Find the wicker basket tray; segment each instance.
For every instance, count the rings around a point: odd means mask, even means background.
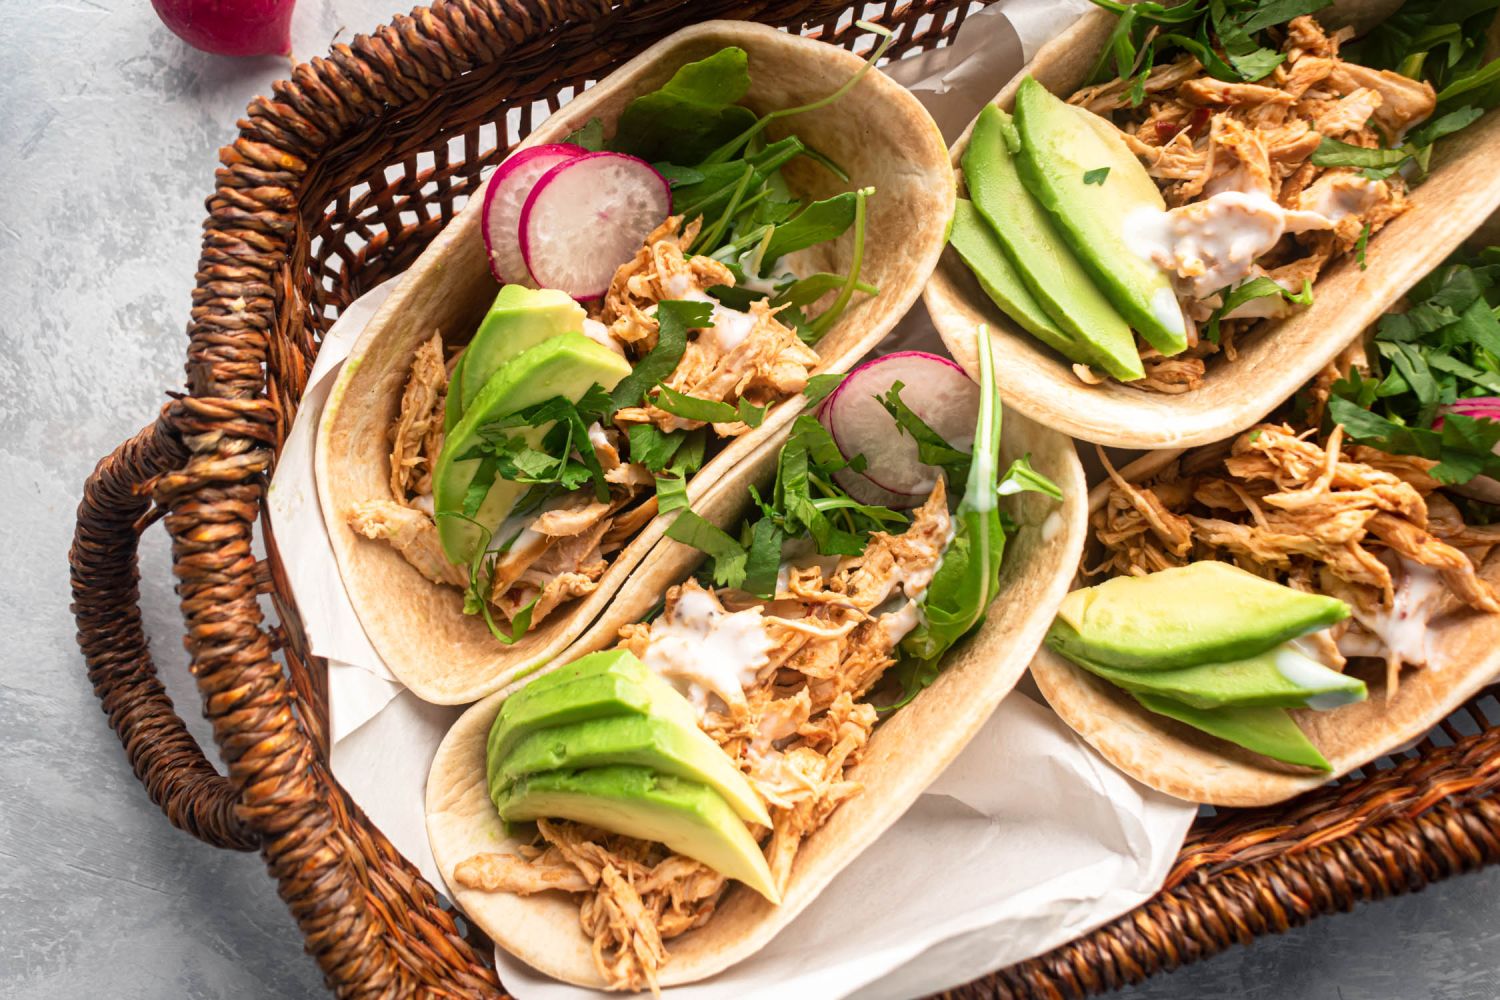
[[[235,142],[221,151],[189,320],[186,394],[174,393],[156,420],[100,462],[84,489],[70,561],[78,637],[96,691],[139,779],[173,824],[214,846],[261,852],[331,989],[343,996],[501,996],[484,940],[466,936],[434,891],[354,805],[328,772],[324,668],[309,656],[273,538],[264,532],[268,560],[255,558],[252,542],[269,473],[292,420],[323,333],[348,301],[406,267],[478,187],[480,175],[567,97],[681,25],[714,17],[750,18],[856,48],[855,10],[873,5],[801,0],[440,0],[306,64],[250,105]],[[1492,697],[1472,703],[1412,749],[1278,808],[1207,815],[1194,827],[1163,892],[1145,906],[1076,942],[949,994],[964,997],[1081,997],[1133,982],[1352,904],[1421,888],[1432,881],[1500,859],[1500,704]],[[221,776],[188,733],[154,673],[138,609],[136,554],[140,532],[159,518],[169,530],[192,670],[228,774]],[[878,20],[897,32],[892,56],[945,43],[976,4],[962,0],[881,3]],[[281,625],[267,624],[264,597],[274,605]]]

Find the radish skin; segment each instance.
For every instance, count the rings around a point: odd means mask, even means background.
[[[552,167],[587,153],[582,147],[566,142],[525,148],[509,156],[496,170],[486,185],[481,228],[491,273],[498,282],[535,286],[522,254],[519,230],[521,213],[526,201],[537,182]]]
[[[930,493],[939,473],[936,468],[920,462],[915,441],[901,430],[876,397],[885,395],[896,381],[903,382],[902,400],[919,417],[956,449],[971,447],[979,402],[979,388],[954,361],[926,352],[906,351],[878,357],[855,368],[823,403],[817,415],[847,459],[862,454],[868,463],[861,477],[884,493],[920,499]]]
[[[670,186],[665,177],[640,158],[613,152],[595,152],[572,158],[551,168],[536,182],[522,209],[519,226],[521,250],[531,277],[542,287],[561,289],[582,302],[604,296],[618,267],[632,257],[650,233],[669,216],[671,208]]]
[[[238,56],[289,55],[291,50],[290,25],[295,0],[152,0],[152,5],[162,22],[176,35],[194,48],[217,55]]]

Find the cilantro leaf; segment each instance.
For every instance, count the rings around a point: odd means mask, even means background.
[[[814,407],[835,390],[845,377],[845,373],[823,373],[811,377],[803,391],[809,407]]]
[[[1086,185],[1098,185],[1102,186],[1110,173],[1110,167],[1106,166],[1086,171],[1083,175],[1083,183]]]
[[[952,446],[946,441],[905,404],[900,395],[905,386],[899,380],[894,382],[886,394],[877,398],[894,420],[900,432],[912,438],[917,446],[919,460],[925,464],[942,468],[947,475],[950,483],[958,483],[968,478],[971,455]]]
[[[680,509],[666,532],[667,537],[700,550],[713,559],[712,573],[715,585],[739,588],[745,577],[748,552],[736,539],[690,509]]]
[[[665,514],[688,507],[689,503],[686,490],[686,482],[683,478],[675,476],[656,476],[657,514]]]
[[[657,305],[658,336],[657,343],[616,386],[612,395],[613,409],[641,405],[650,389],[671,376],[685,351],[687,330],[711,327],[712,303],[668,300]]]
[[[999,496],[1015,495],[1025,492],[1036,492],[1060,501],[1065,497],[1062,491],[1050,478],[1039,472],[1031,465],[1030,454],[1014,460],[1004,476],[999,481],[997,491]]]

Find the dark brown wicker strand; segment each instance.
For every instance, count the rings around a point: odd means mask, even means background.
[[[156,422],[103,460],[85,487],[71,559],[75,614],[91,680],[139,778],[173,824],[216,846],[260,850],[331,989],[341,996],[500,996],[481,934],[464,935],[435,892],[347,797],[328,772],[324,666],[309,655],[288,587],[275,537],[263,530],[269,558],[258,563],[251,548],[267,476],[296,411],[322,334],[351,299],[405,268],[476,190],[482,173],[573,93],[680,26],[713,17],[753,18],[856,49],[863,35],[847,3],[806,0],[442,0],[301,65],[248,108],[235,143],[221,150],[190,314],[186,396],[175,397]],[[1223,814],[1195,826],[1165,892],[1143,908],[1073,944],[954,992],[961,997],[1078,997],[1133,981],[1365,899],[1376,899],[1497,860],[1496,748],[1500,729],[1471,704],[1479,733],[1425,744],[1398,766],[1315,793],[1279,809]],[[157,680],[140,623],[135,556],[139,531],[164,512],[195,679],[227,772],[220,776],[188,733]],[[960,0],[880,4],[876,19],[897,33],[892,56],[943,43],[975,4]],[[269,594],[281,624],[267,626],[259,599]]]

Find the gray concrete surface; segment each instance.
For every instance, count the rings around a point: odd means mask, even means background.
[[[320,979],[257,856],[217,852],[168,827],[134,780],[86,682],[68,610],[66,554],[80,484],[96,459],[151,418],[169,387],[178,386],[203,199],[210,189],[216,153],[247,101],[287,68],[284,60],[221,60],[188,50],[158,24],[145,0],[3,1],[6,28],[0,76],[0,508],[5,511],[0,606],[0,998],[300,998],[320,995]],[[1245,948],[1120,995],[1135,1000],[1181,1000],[1218,997],[1479,1000],[1500,996],[1500,869]],[[186,673],[163,535],[149,535],[143,565],[143,608],[167,683],[201,738],[207,739]],[[368,29],[384,19],[398,0],[303,0],[294,25],[295,51],[306,56],[323,51],[336,34]]]

